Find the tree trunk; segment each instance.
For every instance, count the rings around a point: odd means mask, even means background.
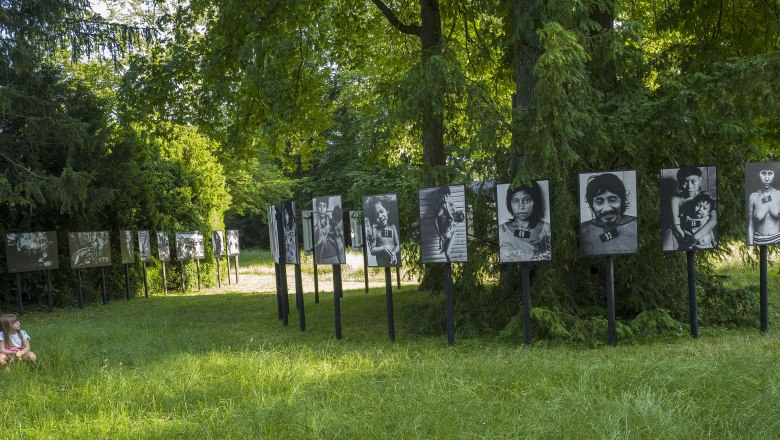
[[[424,166],[428,168],[446,165],[446,156],[443,139],[444,123],[444,103],[443,88],[437,86],[430,88],[430,99],[426,102],[428,107],[424,111],[422,119],[422,141]],[[421,21],[420,34],[423,66],[426,70],[430,68],[431,58],[441,54],[441,24],[440,9],[438,0],[420,0],[421,14]],[[435,182],[438,173],[424,173],[425,185],[432,185],[445,182]]]

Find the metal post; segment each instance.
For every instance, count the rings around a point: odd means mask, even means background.
[[[386,298],[387,311],[388,329],[388,336],[391,341],[395,341],[394,313],[393,309],[392,288],[392,276],[390,267],[385,267]]]
[[[615,305],[614,290],[614,270],[611,256],[606,256],[606,285],[607,303],[608,325],[608,341],[609,345],[614,347],[616,343]]]
[[[126,296],[126,300],[128,301],[130,300],[130,296],[129,275],[129,264],[125,264],[125,278]]]
[[[144,288],[145,298],[148,298],[148,283],[146,266],[146,262],[142,262],[142,268],[144,283]]]
[[[298,304],[299,317],[300,323],[300,331],[306,331],[305,314],[302,281],[301,268],[300,264],[295,264],[295,273],[296,295],[296,300]]]
[[[163,282],[163,286],[164,294],[167,294],[167,281],[166,266],[164,261],[162,261],[162,268]]]
[[[18,312],[20,316],[24,314],[24,311],[22,297],[22,291],[21,276],[18,272],[16,275],[16,298],[17,302]]]
[[[454,306],[454,292],[452,280],[451,263],[447,262],[444,269],[446,302],[446,319],[447,331],[448,345],[453,346],[455,343],[455,329]]]
[[[182,260],[180,261],[181,275],[181,280],[183,292],[186,292],[187,289],[185,276],[184,265],[184,261]]]
[[[233,258],[235,258],[235,262],[234,267],[236,283],[238,284],[239,282],[239,258],[238,254]]]
[[[767,247],[763,244],[760,248],[760,319],[761,333],[768,333],[768,269]]]
[[[689,306],[689,313],[690,331],[692,338],[698,338],[697,300],[696,297],[696,282],[695,265],[694,252],[690,250],[686,252],[687,260],[688,284]]]
[[[100,266],[101,274],[101,281],[103,300],[103,305],[105,305],[108,303],[107,290],[104,266]]]
[[[531,306],[530,283],[529,265],[526,263],[522,263],[522,291],[524,335],[524,340],[526,345],[530,345],[532,340],[531,315]]]
[[[198,290],[201,290],[201,277],[199,261],[198,259],[195,259],[196,265],[197,278],[198,286]]]
[[[367,247],[367,243],[365,239],[364,239],[362,243],[363,256],[364,268],[364,277],[365,289],[365,293],[369,293],[369,285],[368,266]]]
[[[333,272],[334,294],[334,311],[335,325],[336,339],[340,340],[342,337],[341,321],[340,298],[342,287],[341,265],[332,265]]]
[[[229,286],[231,283],[232,285],[230,273],[231,270],[230,257],[229,254],[226,258],[227,262],[227,278]]]
[[[46,276],[47,288],[47,294],[48,312],[52,312],[53,308],[52,291],[52,286],[50,273],[49,269],[45,271]]]
[[[221,263],[220,258],[218,258],[216,259],[217,263],[217,267],[218,283],[218,287],[221,288]]]
[[[84,303],[83,298],[82,282],[81,277],[81,269],[77,269],[77,284],[78,292],[79,308],[83,308]]]
[[[315,303],[319,305],[319,299],[318,280],[317,265],[315,262],[313,265],[314,289],[315,291]]]

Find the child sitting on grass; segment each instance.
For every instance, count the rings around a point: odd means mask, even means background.
[[[15,315],[11,314],[2,314],[0,318],[0,365],[7,365],[15,360],[27,360],[35,362],[37,357],[30,349],[29,336],[26,331],[22,330],[19,321]]]

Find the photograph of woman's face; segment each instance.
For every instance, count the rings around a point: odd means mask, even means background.
[[[512,213],[516,219],[525,221],[528,220],[533,213],[534,207],[534,201],[530,194],[525,190],[521,190],[516,192],[512,195],[511,202]]]
[[[761,181],[764,185],[765,187],[769,187],[773,182],[774,178],[774,171],[772,170],[761,170],[759,174]]]
[[[687,198],[697,195],[701,187],[701,177],[694,175],[692,175],[685,178],[680,184],[682,195]]]

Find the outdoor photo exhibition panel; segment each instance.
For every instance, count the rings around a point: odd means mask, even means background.
[[[465,185],[442,185],[442,186],[419,189],[420,228],[421,240],[420,246],[421,262],[427,263],[467,262],[467,238]]]
[[[227,256],[238,256],[240,252],[239,243],[239,230],[226,230],[227,240]]]
[[[224,240],[224,236],[223,231],[212,231],[211,234],[212,247],[214,256],[218,259],[222,257],[225,253]]]
[[[346,263],[342,204],[341,203],[341,196],[323,196],[312,199],[312,203],[314,208],[314,224],[313,228],[314,246],[314,258],[315,264],[320,265],[332,264],[337,265]]]
[[[139,250],[139,256],[142,263],[146,263],[151,262],[151,236],[150,231],[146,230],[139,230],[137,233],[138,238]]]
[[[30,232],[8,233],[6,237],[6,258],[8,273],[16,273],[16,299],[19,316],[24,314],[22,290],[23,286],[20,274],[24,272],[44,271],[47,285],[47,303],[49,312],[53,311],[52,288],[50,270],[59,268],[57,241],[57,235],[55,231],[46,231],[44,232]]]
[[[303,250],[308,256],[313,250],[313,212],[310,210],[303,210],[301,215],[302,219],[303,243]]]
[[[296,224],[297,226],[296,206],[295,202],[291,200],[283,203],[282,206],[283,214],[282,218],[283,222],[283,234],[285,242],[285,260],[286,264],[300,264],[299,257],[299,252],[297,231]]]
[[[28,232],[10,233],[6,234],[6,254],[8,273],[15,273],[59,269],[57,242],[57,235],[55,231],[47,231],[45,232]]]
[[[499,262],[504,263],[515,263],[552,260],[552,242],[551,237],[549,180],[538,180],[526,185],[522,185],[512,188],[507,184],[497,184],[497,209],[499,248]]]
[[[776,177],[780,178],[780,162],[771,162],[769,163],[746,163],[745,168],[745,200],[746,242],[747,246],[762,246],[780,243],[780,191],[775,181]]]
[[[632,254],[638,252],[638,243],[636,170],[588,173],[579,173],[580,223],[579,227],[580,255],[585,256]]]
[[[177,259],[178,261],[199,260],[205,258],[204,237],[202,231],[179,231],[175,233],[175,242]]]
[[[684,166],[686,167],[660,169],[660,203],[662,250],[667,251],[689,251],[715,249],[718,245],[717,185],[717,171],[715,166]]]
[[[351,246],[354,249],[362,249],[363,246],[362,223],[363,214],[359,211],[349,211],[350,230]]]
[[[280,256],[278,239],[277,210],[276,205],[271,205],[268,209],[268,216],[269,238],[271,253],[276,264],[279,264],[280,260]]]
[[[135,252],[133,244],[133,230],[120,230],[119,233],[120,248],[120,252],[121,260],[122,264],[130,264],[134,262],[135,258]]]
[[[157,231],[158,256],[160,261],[165,262],[170,261],[171,254],[169,240],[167,231]]]
[[[368,267],[396,267],[401,265],[400,230],[397,199],[396,193],[379,195],[366,196],[362,198],[365,233]]]
[[[91,231],[89,232],[72,232],[68,234],[70,255],[71,257],[71,267],[76,269],[98,267],[111,266],[111,253],[109,231]]]

